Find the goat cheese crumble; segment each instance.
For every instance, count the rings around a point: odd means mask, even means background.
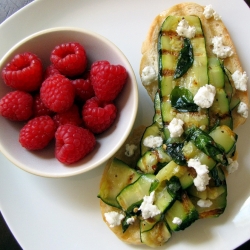
[[[151,135],[147,137],[146,137],[143,142],[144,146],[151,148],[155,148],[161,146],[163,144],[163,140],[161,136],[155,136]]]
[[[135,152],[135,151],[137,148],[137,146],[133,144],[126,144],[125,147],[125,155],[129,157],[133,156]]]
[[[110,212],[104,213],[105,218],[108,223],[109,223],[110,227],[114,227],[120,225],[122,220],[126,217],[123,214],[113,211]]]
[[[184,131],[183,127],[184,123],[182,120],[177,118],[173,118],[171,122],[169,123],[168,128],[170,133],[170,137],[180,137]]]
[[[193,158],[188,161],[188,167],[193,167],[195,170],[197,174],[196,178],[194,180],[194,184],[196,187],[198,191],[202,191],[206,190],[206,186],[208,185],[210,178],[208,174],[209,173],[208,166],[204,165],[202,165],[200,161],[197,159],[193,159]]]
[[[246,103],[242,102],[240,102],[237,109],[237,113],[241,115],[242,117],[247,118],[248,118],[248,107]]]
[[[135,222],[135,218],[133,217],[131,217],[127,219],[126,222],[126,223],[130,225],[134,223]]]
[[[217,57],[222,58],[231,57],[229,56],[233,55],[232,47],[228,46],[223,45],[222,37],[216,36],[212,38],[213,50],[212,50],[215,55],[217,55]]]
[[[186,19],[183,18],[178,24],[176,31],[180,37],[181,36],[182,36],[190,39],[194,37],[196,32],[196,30],[194,26],[189,26],[189,24],[186,20]]]
[[[230,158],[228,158],[228,162],[229,164],[226,168],[228,172],[228,174],[232,174],[234,172],[238,169],[239,165],[237,161],[238,160],[234,160]]]
[[[237,70],[232,74],[232,78],[234,82],[235,88],[242,91],[246,91],[247,89],[247,84],[248,78],[245,71],[242,73],[238,70]]]
[[[146,86],[151,84],[152,82],[157,81],[157,73],[153,67],[151,66],[147,66],[142,70],[141,77],[143,85],[145,85]]]
[[[173,224],[181,225],[182,221],[179,217],[174,217],[172,221]]]
[[[212,6],[213,5],[209,5],[205,6],[203,14],[204,15],[206,19],[211,19],[209,18],[214,17],[215,20],[220,20],[221,18],[214,10]]]
[[[207,84],[204,86],[200,87],[193,99],[195,104],[202,108],[208,108],[212,106],[216,92],[216,88],[213,85]]]
[[[211,200],[207,199],[208,200],[201,199],[197,201],[197,205],[200,207],[204,208],[205,207],[209,207],[213,204]]]
[[[151,218],[161,213],[161,212],[157,207],[157,206],[153,204],[155,196],[155,191],[152,191],[149,196],[144,196],[143,201],[140,206],[139,209],[142,213],[142,217],[145,219]]]

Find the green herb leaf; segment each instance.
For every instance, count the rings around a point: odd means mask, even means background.
[[[178,58],[177,65],[173,78],[176,79],[184,75],[192,65],[194,60],[193,52],[193,48],[190,39],[186,38],[184,38],[184,45],[182,49],[179,54]]]
[[[187,141],[192,140],[197,148],[199,149],[216,161],[222,164],[223,165],[227,165],[227,160],[225,152],[223,148],[214,141],[212,137],[205,132],[200,129],[196,127],[191,127],[186,131],[187,137]]]
[[[183,87],[176,86],[172,91],[170,97],[172,107],[176,108],[178,111],[183,112],[196,112],[198,111],[198,107],[193,101],[193,96],[191,92],[187,89]]]
[[[169,143],[171,144],[167,144],[166,152],[167,150],[167,152],[172,158],[175,163],[180,165],[184,165],[186,164],[186,160],[182,152],[182,149],[184,145],[184,143]]]

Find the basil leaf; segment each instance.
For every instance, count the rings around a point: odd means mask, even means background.
[[[176,79],[184,75],[192,65],[194,60],[193,52],[193,48],[190,39],[186,38],[184,38],[184,45],[180,52],[178,57],[177,66],[173,78]]]
[[[171,157],[176,164],[180,165],[184,165],[186,164],[186,160],[182,152],[182,149],[184,145],[184,143],[170,143],[168,144],[167,145],[166,152],[167,150],[167,152]]]
[[[211,181],[213,181],[213,186],[217,187],[223,185],[225,185],[225,179],[222,177],[224,177],[221,173],[222,170],[218,167],[220,166],[215,166],[211,171],[210,169]]]
[[[167,188],[167,189],[169,193],[172,197],[180,199],[182,187],[180,183],[179,178],[175,176],[173,176],[169,179],[171,180],[168,180],[166,184]]]
[[[187,137],[187,141],[192,140],[196,147],[209,156],[216,161],[226,166],[228,162],[226,156],[224,149],[214,141],[212,137],[205,132],[200,129],[196,127],[192,127],[186,130]]]
[[[176,86],[172,91],[170,97],[172,107],[173,107],[179,111],[182,112],[197,112],[199,107],[193,102],[193,96],[191,92],[187,89],[183,87]]]

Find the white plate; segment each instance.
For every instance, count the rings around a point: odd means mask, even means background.
[[[0,155],[0,205],[1,211],[14,235],[24,250],[79,249],[142,249],[127,245],[118,240],[115,236],[103,222],[99,210],[99,201],[97,197],[99,182],[104,166],[78,176],[60,179],[49,179],[35,176],[27,173],[17,168]],[[163,10],[181,1],[171,0],[128,0],[124,1],[110,0],[97,1],[91,0],[42,0],[33,2],[0,25],[0,57],[17,42],[26,36],[42,29],[59,26],[73,26],[93,30],[108,38],[120,48],[128,58],[136,74],[139,84],[140,100],[138,116],[136,124],[150,124],[153,113],[152,103],[140,83],[138,72],[139,68],[141,44],[154,17]],[[247,137],[250,120],[237,131],[239,138],[238,146],[240,169],[228,178],[228,205],[224,214],[217,219],[198,220],[189,229],[175,234],[169,242],[161,249],[233,249],[249,239],[250,233],[250,188],[249,184],[250,166],[250,148]],[[248,27],[250,20],[249,9],[243,0],[220,1],[212,0],[196,0],[203,5],[212,4],[214,8],[222,17],[230,33],[238,51],[244,69],[250,74],[250,60],[249,53],[250,35]]]

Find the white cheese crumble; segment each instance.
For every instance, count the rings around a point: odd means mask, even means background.
[[[197,175],[195,179],[194,180],[194,184],[196,187],[198,191],[202,191],[206,190],[206,186],[208,185],[210,177],[209,178],[208,172],[209,174],[208,166],[204,165],[202,165],[200,161],[197,159],[193,159],[193,158],[188,161],[188,167],[193,167],[196,171]]]
[[[242,91],[246,91],[247,90],[247,86],[248,76],[247,77],[245,70],[242,74],[239,70],[237,70],[232,74],[232,78],[234,82],[235,88]]]
[[[135,218],[133,217],[131,217],[126,220],[127,224],[131,225],[132,224],[135,222]]]
[[[129,157],[133,156],[135,152],[135,151],[137,148],[137,146],[133,144],[126,144],[125,147],[125,155]]]
[[[155,191],[152,191],[149,196],[144,196],[143,201],[140,206],[139,209],[142,213],[142,217],[145,219],[151,218],[161,213],[161,212],[157,207],[157,206],[153,204],[155,196]]]
[[[177,118],[173,118],[171,122],[169,123],[168,128],[170,133],[170,137],[180,137],[184,131],[183,127],[184,123],[182,120]]]
[[[216,21],[221,20],[221,16],[216,12],[214,11],[213,15],[215,20],[218,20]]]
[[[214,9],[213,11],[212,5],[209,5],[205,6],[203,14],[204,15],[206,19],[210,19],[213,15]]]
[[[110,227],[114,227],[120,225],[122,220],[126,217],[123,214],[113,211],[110,212],[104,213],[105,218],[108,223],[109,223]]]
[[[144,146],[151,148],[155,148],[161,146],[163,144],[163,140],[162,137],[158,136],[155,136],[151,135],[147,137],[146,137],[143,142]]]
[[[206,6],[205,6],[203,14],[204,15],[206,19],[211,19],[209,18],[214,17],[215,20],[220,20],[221,18],[213,9],[212,5],[208,5]]]
[[[213,50],[212,50],[215,55],[217,55],[217,57],[222,58],[230,57],[233,53],[232,48],[228,46],[223,45],[222,37],[216,36],[212,38]]]
[[[246,103],[242,102],[240,102],[237,109],[237,113],[239,113],[242,117],[247,118],[248,118],[248,107]]]
[[[194,37],[196,32],[196,30],[194,26],[189,26],[189,23],[183,18],[178,24],[176,31],[180,37],[181,36],[182,36],[190,39]]]
[[[193,99],[195,104],[202,108],[208,108],[212,106],[216,92],[216,88],[213,85],[207,84],[204,86],[200,87]]]
[[[142,70],[141,77],[143,85],[145,85],[146,86],[151,84],[152,82],[157,81],[157,73],[153,67],[151,66],[147,66]]]
[[[227,168],[228,174],[232,174],[234,172],[238,169],[239,165],[237,161],[238,160],[234,160],[230,158],[228,158],[228,161],[229,165],[225,168]]]
[[[173,224],[181,225],[182,221],[179,217],[174,217],[172,221]]]
[[[197,201],[197,205],[200,207],[204,208],[205,207],[209,207],[213,204],[211,200],[207,199],[208,200],[201,199]]]

